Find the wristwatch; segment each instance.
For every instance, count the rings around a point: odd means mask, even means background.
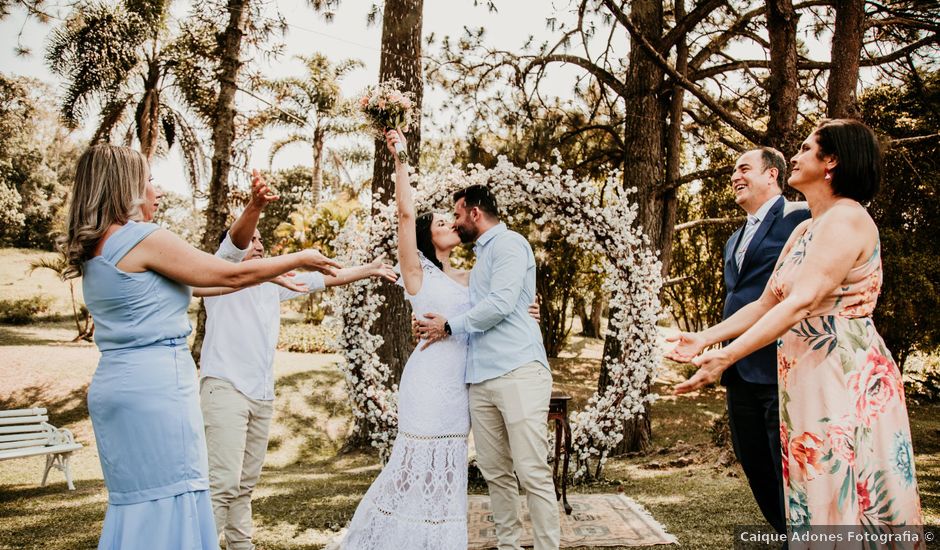
[[[452,330],[450,324],[449,326],[449,322],[445,321],[444,327],[444,331],[448,336],[452,335]]]

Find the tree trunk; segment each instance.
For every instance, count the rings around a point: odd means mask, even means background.
[[[835,8],[835,26],[832,40],[831,53],[832,67],[829,74],[827,114],[829,118],[858,118],[859,114],[856,102],[856,90],[859,73],[860,55],[863,44],[865,25],[865,0],[836,0],[834,4]]]
[[[324,136],[322,130],[318,130],[314,132],[313,147],[312,185],[311,194],[312,192],[312,206],[316,206],[319,203],[322,190],[322,167],[324,147]]]
[[[228,184],[234,152],[235,130],[235,96],[237,89],[237,79],[243,63],[240,56],[244,29],[249,12],[248,8],[249,0],[229,0],[227,4],[228,21],[225,29],[220,37],[219,68],[218,76],[220,87],[214,108],[212,130],[213,155],[211,161],[211,175],[208,192],[208,203],[206,211],[206,226],[201,243],[203,250],[211,253],[216,249],[218,236],[225,228],[228,220],[229,210],[228,200],[229,188]],[[201,303],[195,340],[192,351],[197,364],[205,331],[205,314],[204,307]]]
[[[77,339],[82,337],[83,333],[79,317],[78,310],[75,297],[74,288],[74,279],[68,279],[72,309],[73,309],[73,317],[76,325],[76,329],[78,334]]]
[[[674,208],[663,203],[661,189],[663,182],[664,131],[665,119],[664,106],[658,94],[664,80],[663,72],[639,45],[633,43],[629,56],[629,69],[626,79],[624,139],[625,149],[623,187],[637,189],[638,221],[650,240],[650,245],[662,252],[664,245],[670,247],[675,215]],[[631,3],[631,18],[654,47],[659,47],[663,25],[663,3],[651,0],[637,0]],[[625,437],[613,454],[644,450],[651,438],[649,421],[625,420]],[[605,340],[604,352],[597,390],[602,393],[609,383],[608,358],[618,358],[621,352],[616,336],[611,329]],[[645,415],[648,420],[648,406]]]
[[[148,64],[148,73],[144,82],[145,92],[136,113],[137,136],[139,140],[141,153],[147,158],[148,162],[151,162],[156,151],[160,134],[160,122],[159,118],[160,104],[159,79],[160,75],[159,63],[152,58]]]
[[[606,302],[606,298],[603,292],[599,291],[595,293],[590,316],[590,328],[591,332],[590,336],[594,338],[601,338],[602,335],[601,330],[602,317]]]
[[[660,252],[671,243],[671,236],[674,225],[674,212],[664,203],[661,188],[663,183],[664,131],[666,115],[662,99],[659,95],[664,79],[663,71],[658,66],[639,45],[634,44],[630,49],[628,74],[626,80],[624,138],[625,148],[623,188],[637,188],[636,199],[639,207],[638,221],[650,240],[650,245]],[[660,37],[664,24],[662,3],[649,0],[639,0],[632,3],[631,16],[640,31],[654,47],[659,47]]]
[[[796,152],[800,137],[796,134],[799,94],[799,77],[797,67],[797,44],[796,33],[799,16],[794,9],[792,0],[768,0],[766,7],[767,26],[770,39],[770,48],[769,107],[770,113],[765,143],[756,145],[768,145],[781,151],[788,160]]]
[[[586,299],[581,295],[577,295],[574,300],[573,307],[580,320],[582,329],[580,335],[580,336],[591,337],[590,316],[586,304]]]
[[[419,158],[421,139],[420,117],[423,92],[421,45],[423,14],[423,0],[387,0],[385,4],[383,16],[382,41],[379,81],[383,82],[396,77],[402,82],[402,91],[414,93],[415,124],[408,131],[408,154],[415,166]],[[372,329],[383,338],[384,342],[378,351],[380,359],[391,367],[397,381],[412,350],[410,335],[410,307],[405,301],[401,289],[394,285],[381,285],[378,291],[386,299],[379,311],[381,319]],[[387,153],[384,138],[376,138],[375,143],[375,156],[372,189],[375,205],[391,201],[394,197],[394,159]],[[390,257],[395,257],[395,251],[390,248],[386,251]]]
[[[672,88],[672,95],[669,108],[669,120],[666,132],[666,159],[665,190],[660,197],[664,212],[660,234],[660,257],[663,267],[662,273],[665,278],[670,270],[676,222],[676,212],[678,181],[681,176],[682,136],[682,124],[685,89],[676,83]],[[688,71],[689,50],[685,34],[684,35],[677,41],[675,68],[679,74],[686,76]],[[686,16],[684,0],[675,0],[674,5],[675,17],[678,22]]]
[[[573,307],[580,319],[582,330],[580,336],[592,338],[601,338],[600,325],[604,299],[602,292],[595,292],[592,300],[590,312],[588,309],[586,297],[582,296],[576,296]]]

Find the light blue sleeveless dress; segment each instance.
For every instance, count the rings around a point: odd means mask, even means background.
[[[203,422],[198,400],[196,369],[185,340],[192,330],[187,315],[192,289],[153,272],[125,273],[115,265],[143,239],[159,228],[156,224],[129,222],[107,239],[101,255],[84,263],[83,296],[96,324],[95,341],[102,355],[88,391],[88,404],[109,501],[98,549],[196,550],[219,549],[208,488],[208,465]]]

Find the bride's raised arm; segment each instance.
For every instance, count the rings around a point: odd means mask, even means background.
[[[388,130],[386,134],[386,144],[395,161],[395,194],[398,217],[398,256],[404,287],[409,294],[414,295],[421,289],[423,274],[417,246],[416,227],[416,214],[408,167],[401,162],[395,150],[395,143],[407,144],[403,134],[397,130]]]

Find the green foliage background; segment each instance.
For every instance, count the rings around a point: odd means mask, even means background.
[[[897,360],[902,364],[913,350],[930,353],[940,350],[940,263],[940,142],[936,135],[932,139],[904,142],[904,138],[934,134],[940,129],[940,72],[909,76],[904,87],[880,86],[868,90],[859,101],[863,119],[885,137],[897,141],[885,151],[881,190],[869,208],[880,230],[884,275],[883,289],[874,317],[876,325]]]
[[[30,78],[11,76],[0,73],[0,173],[0,245],[51,250],[54,244],[55,234],[62,231],[67,198],[75,165],[82,145],[72,139],[57,119],[52,91],[42,83]]]

